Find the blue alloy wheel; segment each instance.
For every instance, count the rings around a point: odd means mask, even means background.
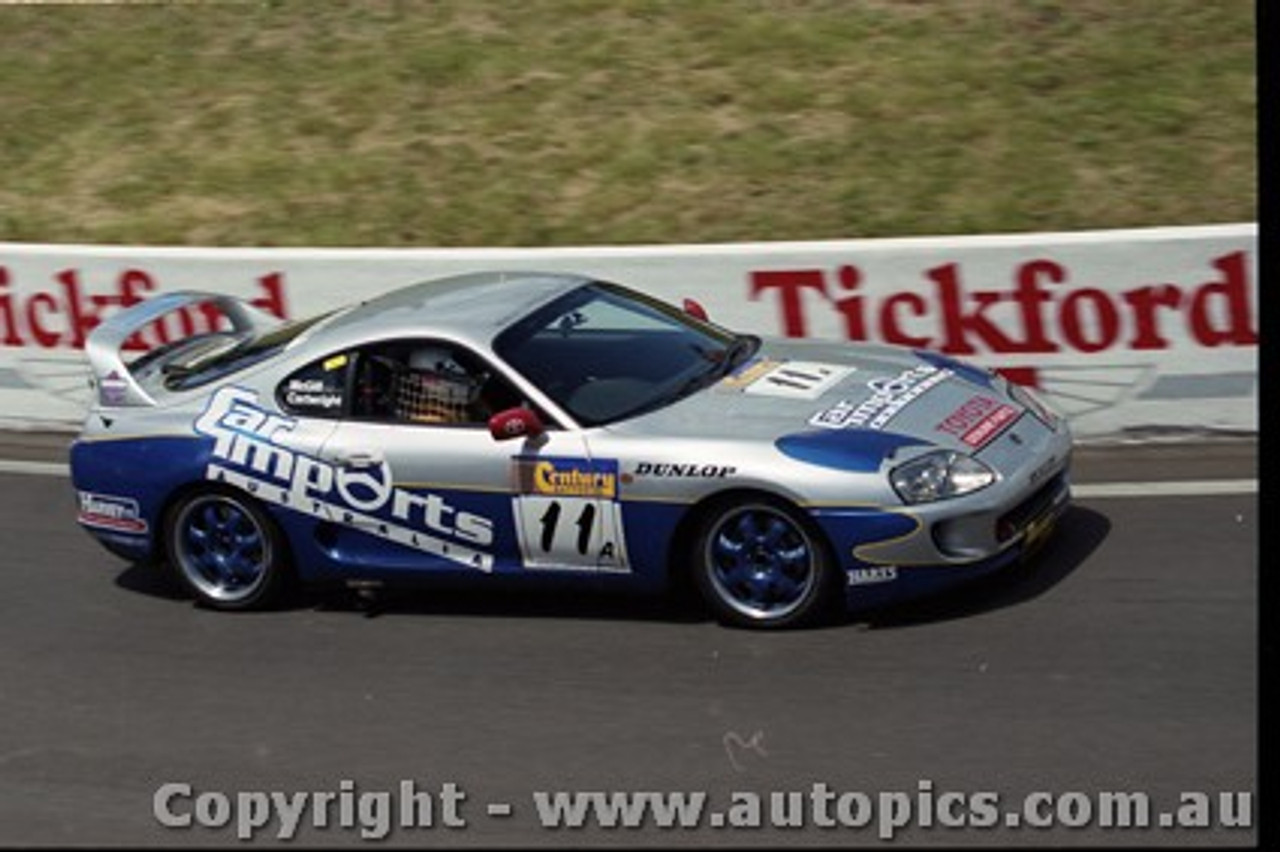
[[[169,515],[166,540],[170,561],[185,584],[202,603],[220,609],[248,609],[262,606],[273,597],[283,575],[282,554],[274,527],[262,511],[246,498],[220,491],[206,491],[188,497],[178,503]]]
[[[723,620],[742,625],[787,627],[811,620],[828,601],[831,569],[822,543],[793,509],[773,501],[732,504],[709,516],[695,552],[695,578],[706,600]]]

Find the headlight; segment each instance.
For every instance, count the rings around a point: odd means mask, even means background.
[[[891,473],[891,481],[894,488],[903,501],[909,504],[925,503],[969,493],[987,486],[995,480],[995,473],[983,463],[965,454],[945,450],[932,452],[897,467]]]
[[[1043,423],[1051,429],[1056,429],[1059,418],[1057,414],[1039,399],[1037,395],[1025,386],[1010,382],[1007,387],[1011,397],[1030,411]]]

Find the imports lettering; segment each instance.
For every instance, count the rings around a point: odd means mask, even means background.
[[[439,495],[395,488],[390,468],[385,461],[373,468],[349,469],[294,450],[286,444],[299,422],[260,408],[256,392],[228,386],[219,390],[194,425],[197,432],[215,439],[206,477],[240,487],[262,500],[324,519],[357,527],[363,531],[452,561],[489,571],[494,557],[483,549],[493,544],[493,524],[490,519],[457,509]]]

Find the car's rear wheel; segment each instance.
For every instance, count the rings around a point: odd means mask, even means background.
[[[222,490],[206,490],[185,496],[176,503],[167,515],[165,540],[169,562],[182,582],[202,604],[221,610],[244,610],[264,608],[276,600],[287,575],[286,547],[274,523],[260,507],[248,497]]]
[[[695,583],[704,599],[722,623],[763,628],[793,627],[813,623],[827,613],[832,601],[834,568],[821,535],[799,511],[784,502],[760,497],[721,504],[706,515],[695,541],[692,566]]]

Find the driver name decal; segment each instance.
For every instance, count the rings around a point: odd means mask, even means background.
[[[294,408],[312,408],[324,410],[335,410],[341,408],[343,401],[341,385],[327,383],[320,379],[295,379],[288,380],[283,399],[287,405]]]
[[[399,544],[487,572],[492,570],[493,525],[491,519],[455,508],[439,495],[395,488],[387,462],[360,469],[343,468],[285,445],[298,422],[260,408],[257,393],[240,388],[221,388],[194,424],[196,432],[215,439],[205,478],[237,487],[264,501],[353,528]]]

